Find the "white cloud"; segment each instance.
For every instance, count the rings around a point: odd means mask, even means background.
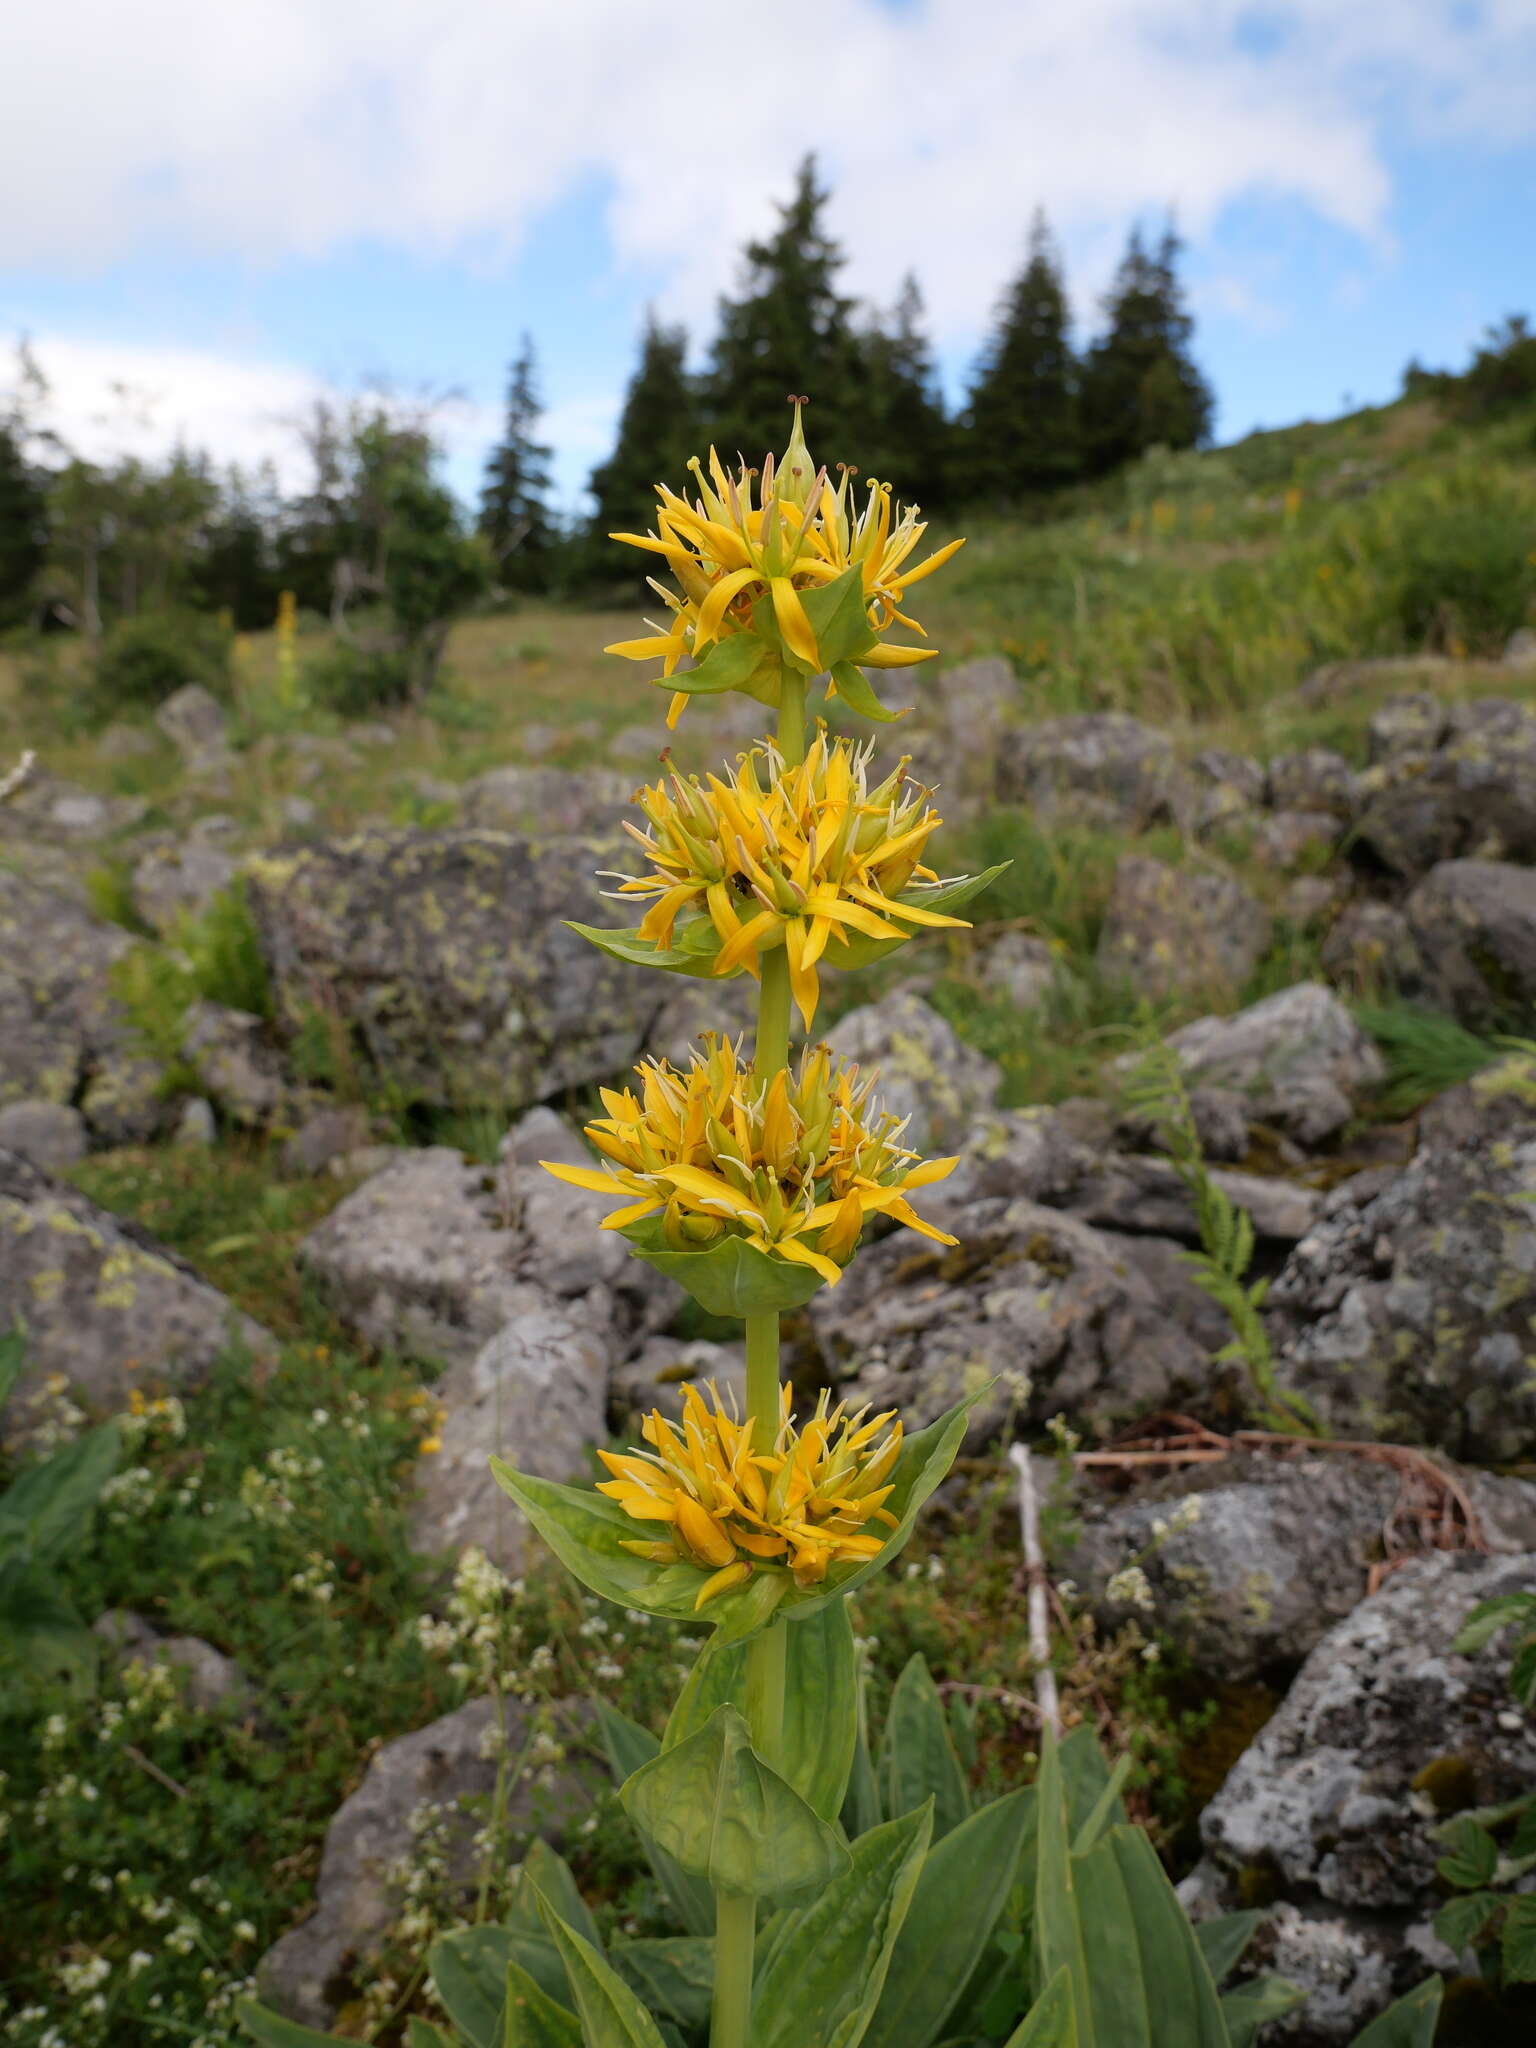
[[[795,159],[811,146],[825,154],[861,288],[884,297],[916,266],[945,325],[962,333],[978,325],[1038,200],[1075,236],[1090,238],[1137,207],[1171,201],[1195,236],[1237,195],[1287,194],[1362,237],[1377,230],[1390,189],[1378,134],[1382,119],[1512,140],[1536,124],[1536,15],[1529,0],[1397,0],[1388,8],[1283,0],[1265,11],[1272,46],[1262,58],[1245,49],[1246,0],[935,0],[897,11],[874,0],[826,0],[772,28],[762,10],[732,5],[690,14],[656,0],[193,0],[56,0],[12,11],[0,95],[0,264],[94,270],[145,241],[269,261],[322,254],[359,237],[439,253],[473,243],[513,248],[539,213],[582,180],[605,180],[615,261],[647,279],[670,278],[667,303],[697,317],[726,279],[743,237],[764,227]]]

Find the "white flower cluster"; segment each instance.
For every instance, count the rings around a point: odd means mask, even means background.
[[[1191,1494],[1184,1497],[1168,1517],[1155,1517],[1150,1525],[1153,1542],[1160,1543],[1175,1535],[1183,1532],[1198,1523],[1201,1515],[1201,1502],[1198,1495]]]
[[[545,1668],[536,1648],[524,1672],[512,1662],[521,1631],[507,1609],[523,1597],[523,1580],[509,1580],[481,1547],[471,1545],[459,1557],[445,1617],[419,1616],[414,1624],[417,1639],[427,1654],[448,1659],[449,1674],[462,1683],[495,1687],[508,1692],[519,1691]]]
[[[1154,1605],[1153,1591],[1145,1570],[1138,1564],[1130,1564],[1115,1573],[1109,1580],[1106,1587],[1106,1596],[1113,1603],[1130,1605],[1150,1612]]]
[[[35,1389],[15,1402],[25,1416],[22,1427],[2,1446],[9,1452],[23,1446],[32,1454],[45,1454],[76,1440],[88,1421],[87,1413],[69,1397],[67,1375],[52,1371]]]
[[[116,1526],[125,1526],[142,1518],[154,1504],[157,1492],[156,1474],[146,1465],[136,1465],[115,1473],[105,1482],[99,1497],[109,1523]]]
[[[298,1497],[325,1473],[325,1462],[315,1454],[302,1452],[292,1447],[280,1446],[269,1451],[262,1467],[247,1467],[240,1479],[239,1497],[242,1508],[251,1519],[263,1525],[276,1526],[290,1521],[297,1511]]]
[[[309,1597],[323,1605],[331,1603],[338,1589],[332,1562],[320,1551],[311,1551],[304,1566],[289,1576],[288,1585],[292,1591]]]
[[[136,1449],[152,1439],[158,1442],[171,1443],[184,1441],[187,1430],[187,1418],[183,1401],[175,1394],[146,1399],[136,1388],[131,1395],[128,1410],[118,1417],[119,1430],[126,1449]]]

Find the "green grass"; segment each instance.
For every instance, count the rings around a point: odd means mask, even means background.
[[[1404,1003],[1358,1005],[1356,1019],[1375,1041],[1387,1067],[1387,1078],[1378,1094],[1378,1107],[1383,1114],[1398,1116],[1410,1114],[1440,1094],[1471,1079],[1503,1057],[1500,1043],[1471,1032],[1447,1015]]]

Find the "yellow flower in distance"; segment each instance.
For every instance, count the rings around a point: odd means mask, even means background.
[[[923,1161],[899,1141],[906,1124],[871,1105],[873,1082],[820,1046],[806,1051],[793,1071],[780,1069],[765,1086],[729,1040],[708,1038],[684,1070],[650,1059],[636,1068],[640,1090],[601,1091],[607,1115],[585,1128],[605,1164],[591,1169],[543,1161],[547,1171],[566,1182],[620,1199],[602,1227],[654,1235],[658,1218],[662,1244],[675,1251],[699,1251],[733,1235],[773,1258],[809,1268],[836,1285],[869,1216],[883,1214],[947,1245],[956,1240],[916,1216],[905,1196],[948,1175],[956,1160]]]
[[[867,1407],[850,1416],[823,1391],[812,1419],[797,1428],[791,1413],[791,1390],[783,1387],[778,1433],[759,1448],[755,1422],[740,1423],[724,1412],[717,1387],[710,1382],[711,1407],[694,1384],[683,1387],[683,1418],[680,1427],[653,1411],[641,1431],[649,1449],[631,1453],[598,1453],[613,1477],[598,1487],[637,1522],[666,1525],[666,1537],[625,1542],[623,1548],[658,1563],[688,1563],[711,1572],[697,1596],[697,1609],[762,1568],[788,1570],[802,1589],[820,1585],[833,1565],[877,1556],[897,1519],[886,1508],[903,1433],[894,1409],[868,1419]]]
[[[818,964],[831,947],[834,964],[853,937],[897,943],[912,936],[912,927],[960,927],[967,922],[922,903],[922,885],[937,886],[939,877],[921,863],[926,840],[941,821],[922,789],[905,781],[906,760],[873,790],[868,785],[869,745],[829,739],[822,727],[800,766],[788,770],[774,745],[767,741],[741,755],[734,779],[668,776],[636,793],[648,829],[625,825],[653,866],[649,875],[622,878],[617,896],[652,899],[637,931],[642,941],[669,949],[680,919],[707,918],[717,943],[712,972],[723,977],[744,968],[756,978],[764,951],[785,946],[794,998],[808,1029],[819,1000]]]
[[[907,589],[947,562],[963,543],[958,539],[914,564],[911,560],[926,530],[916,507],[895,505],[890,484],[870,479],[862,510],[854,503],[854,472],[844,466],[835,488],[808,455],[797,399],[791,440],[778,464],[767,455],[760,474],[743,463],[731,475],[711,447],[707,467],[696,458],[689,464],[697,494],[691,499],[659,483],[655,532],[614,534],[610,538],[662,556],[680,589],[647,579],[672,616],[644,637],[613,643],[606,651],[632,660],[663,659],[662,682],[673,678],[685,656],[700,666],[673,694],[667,722],[674,727],[691,692],[740,688],[768,705],[777,704],[783,669],[810,676],[829,673],[829,694],[841,694],[866,715],[886,716],[858,668],[898,668],[933,658],[936,650],[886,644],[882,636],[895,624],[922,635],[923,627],[902,610]],[[704,672],[710,650],[730,648],[727,657]]]

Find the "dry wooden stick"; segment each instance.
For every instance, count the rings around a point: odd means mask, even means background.
[[[36,764],[35,750],[27,749],[21,756],[16,766],[7,774],[0,778],[0,803],[4,802],[17,793],[31,777]]]
[[[1009,1457],[1018,1473],[1019,1510],[1027,1592],[1028,1645],[1034,1670],[1033,1685],[1042,1723],[1059,1740],[1061,1733],[1060,1703],[1056,1676],[1051,1660],[1047,1577],[1039,1527],[1039,1509],[1028,1447],[1017,1443],[1010,1447]]]

